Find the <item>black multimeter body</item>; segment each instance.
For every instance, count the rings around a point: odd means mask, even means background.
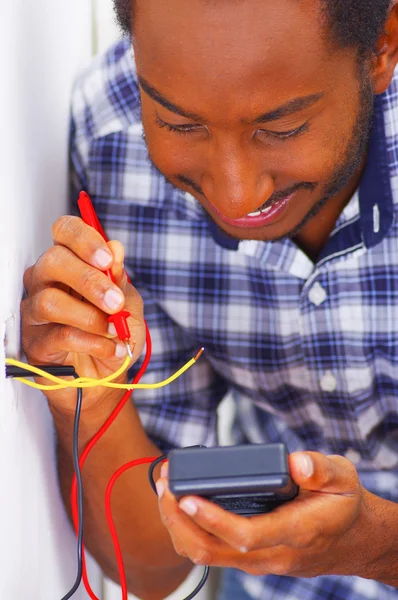
[[[286,502],[294,499],[298,493],[298,486],[293,482],[289,471],[286,447],[281,444],[253,444],[247,445],[208,448],[204,447],[195,447],[172,450],[168,455],[169,465],[169,488],[178,500],[187,495],[201,496],[215,503],[224,509],[239,515],[250,516],[267,513]]]

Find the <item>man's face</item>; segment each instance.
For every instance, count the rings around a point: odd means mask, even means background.
[[[353,50],[332,49],[325,36],[318,0],[268,0],[167,0],[136,0],[134,29],[134,48],[141,87],[143,123],[150,157],[158,169],[176,186],[193,194],[218,225],[231,236],[241,239],[271,240],[290,235],[324,202],[344,204],[348,199],[344,197],[362,162],[371,110],[371,94],[368,86],[360,85],[356,56]]]

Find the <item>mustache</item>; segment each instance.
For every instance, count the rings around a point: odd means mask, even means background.
[[[284,189],[273,193],[271,197],[259,208],[260,210],[268,207],[280,201],[294,193],[299,190],[305,190],[314,191],[318,184],[311,182],[299,182],[289,187]]]
[[[206,197],[201,187],[193,180],[181,174],[177,174],[175,178],[180,182],[194,190],[195,192],[205,197],[206,199]]]
[[[263,209],[276,203],[290,195],[299,190],[306,190],[313,191],[317,188],[318,184],[313,182],[299,182],[287,188],[274,192],[259,209]],[[206,198],[202,188],[193,180],[181,174],[174,176],[179,182],[195,191],[196,193],[201,195]]]

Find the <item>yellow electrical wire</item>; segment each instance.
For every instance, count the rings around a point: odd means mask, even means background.
[[[6,360],[6,365],[22,368],[31,372],[36,375],[48,379],[57,385],[41,385],[24,378],[15,378],[16,380],[36,389],[52,391],[69,388],[81,388],[106,387],[129,390],[134,389],[156,389],[164,387],[171,383],[179,377],[195,364],[203,352],[204,348],[202,348],[195,357],[190,360],[180,369],[166,380],[153,384],[121,384],[113,383],[113,381],[126,371],[130,363],[130,357],[127,357],[123,364],[116,372],[105,378],[99,379],[84,377],[80,377],[70,381],[65,380],[50,374],[38,368],[16,360],[8,358]]]

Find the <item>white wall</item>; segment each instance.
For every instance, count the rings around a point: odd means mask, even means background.
[[[51,243],[51,223],[66,210],[66,164],[68,105],[72,78],[76,70],[91,55],[91,10],[89,0],[13,0],[9,2],[1,1],[0,28],[1,83],[0,112],[1,125],[0,178],[1,183],[0,254],[1,291],[0,298],[0,336],[4,339],[5,323],[9,321],[7,355],[19,355],[19,304],[22,293],[22,273]],[[15,382],[4,381],[4,344],[0,344],[0,526],[0,551],[1,561],[0,598],[14,600],[58,600],[67,592],[76,579],[76,546],[74,536],[66,517],[58,489],[55,462],[53,428],[44,396]],[[100,575],[93,573],[93,581],[100,585]],[[76,600],[86,598],[85,594],[78,592]]]
[[[0,1],[0,128],[1,134],[0,155],[1,207],[0,226],[0,335],[2,340],[7,335],[6,350],[0,342],[0,551],[1,562],[0,598],[14,600],[58,600],[72,587],[76,573],[76,546],[74,536],[65,514],[57,484],[53,427],[44,396],[40,393],[4,378],[5,356],[20,357],[19,303],[23,292],[22,277],[24,272],[51,243],[51,223],[66,210],[66,186],[68,109],[71,85],[74,74],[93,53],[103,49],[119,36],[113,16],[111,0],[13,0],[8,2]],[[94,590],[104,600],[115,600],[121,597],[120,588],[109,582],[104,583],[96,566],[89,560],[89,570]],[[201,574],[200,570],[172,597],[182,600],[194,587]],[[81,600],[87,597],[82,586],[74,598]],[[197,600],[207,598],[207,593],[202,593]]]

